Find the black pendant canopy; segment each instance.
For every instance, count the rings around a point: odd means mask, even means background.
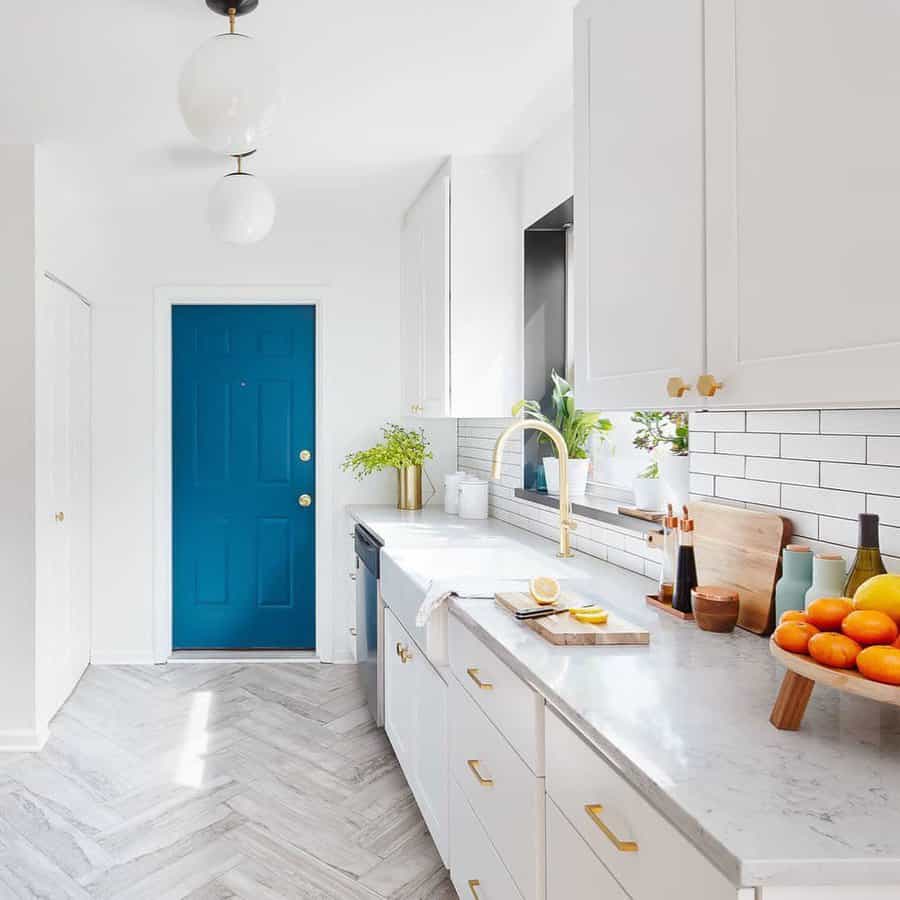
[[[241,16],[253,12],[258,6],[259,0],[206,0],[206,4],[211,11],[227,17],[230,9],[235,9],[235,16]]]

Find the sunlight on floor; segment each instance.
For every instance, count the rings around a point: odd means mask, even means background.
[[[202,786],[205,764],[203,757],[208,747],[209,738],[207,730],[212,697],[211,691],[202,691],[194,694],[181,754],[175,778],[177,784],[198,788]]]

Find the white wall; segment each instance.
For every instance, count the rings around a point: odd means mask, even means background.
[[[213,240],[203,220],[207,193],[220,171],[190,164],[176,171],[104,150],[102,166],[92,163],[90,152],[61,147],[45,151],[79,188],[55,210],[43,233],[42,253],[57,274],[74,284],[93,302],[93,660],[103,662],[152,661],[153,385],[153,290],[161,285],[326,285],[325,390],[326,430],[320,430],[320,447],[326,451],[333,480],[329,525],[317,540],[334,580],[323,587],[333,610],[334,659],[350,658],[350,584],[346,574],[349,540],[343,508],[349,502],[395,502],[395,484],[388,473],[360,484],[338,467],[345,454],[373,442],[386,418],[398,420],[404,409],[401,393],[403,362],[396,345],[397,321],[401,314],[400,253],[400,214],[409,197],[404,173],[380,173],[370,179],[284,177],[269,179],[280,206],[274,231],[261,245],[229,248]],[[444,424],[440,456],[455,463],[455,424]],[[332,648],[319,648],[328,657]]]
[[[0,445],[0,621],[0,747],[33,746],[40,741],[36,734],[34,677],[35,553],[34,493],[35,489],[34,401],[34,265],[35,261],[34,200],[34,148],[30,146],[0,146],[0,195],[3,199],[3,214],[0,218],[0,280],[2,291],[3,324],[0,330],[0,419],[3,423]]]
[[[554,122],[523,154],[521,181],[521,219],[523,228],[530,225],[574,194],[574,153],[573,149],[574,131],[573,111],[569,110]]]

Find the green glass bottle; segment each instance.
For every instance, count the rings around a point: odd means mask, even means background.
[[[859,544],[856,557],[850,569],[844,588],[844,595],[849,598],[853,597],[856,590],[863,582],[877,575],[886,573],[886,569],[882,560],[879,544],[879,519],[878,514],[864,513],[859,515]]]

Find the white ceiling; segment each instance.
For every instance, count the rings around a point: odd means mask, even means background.
[[[322,0],[261,0],[258,11],[240,20],[240,29],[268,43],[283,62],[284,101],[277,132],[259,154],[254,168],[261,173],[373,172],[414,165],[427,166],[448,153],[518,152],[571,104],[571,16],[576,0]],[[102,145],[106,154],[133,154],[146,166],[221,168],[190,140],[176,108],[176,82],[184,59],[209,35],[224,30],[225,20],[207,11],[204,0],[23,0],[5,5],[0,41],[0,142],[74,141]]]

